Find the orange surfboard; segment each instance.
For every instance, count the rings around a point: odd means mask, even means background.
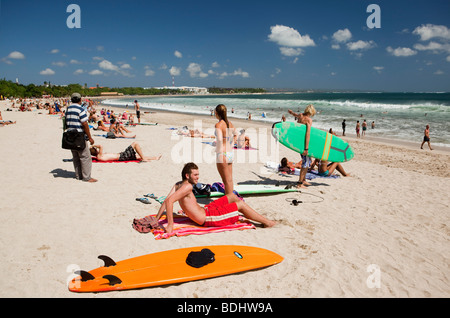
[[[111,258],[102,255],[98,257],[105,262],[104,266],[87,272],[83,271],[74,272],[79,275],[69,282],[69,290],[73,292],[97,292],[144,288],[204,279],[262,268],[280,263],[283,259],[280,255],[265,249],[246,246],[224,245],[226,246],[207,246],[178,249],[155,253],[120,261],[116,263]]]

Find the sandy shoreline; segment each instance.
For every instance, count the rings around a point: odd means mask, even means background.
[[[214,162],[208,162],[212,147],[199,138],[174,137],[168,128],[185,126],[194,127],[199,117],[181,114],[158,112],[144,115],[143,121],[158,122],[158,126],[139,126],[131,128],[146,155],[163,154],[162,160],[148,163],[93,164],[92,176],[100,181],[96,185],[75,181],[72,163],[62,160],[71,158],[70,152],[61,148],[62,121],[57,117],[31,112],[6,111],[8,103],[0,102],[3,119],[17,121],[14,125],[0,127],[1,167],[3,186],[0,192],[1,242],[2,259],[0,281],[2,297],[166,297],[260,298],[283,297],[450,297],[449,262],[449,222],[450,200],[447,192],[450,187],[449,153],[445,149],[432,151],[392,144],[346,137],[356,152],[355,158],[343,166],[353,177],[333,179],[312,179],[312,185],[300,193],[249,197],[245,202],[267,217],[279,222],[275,228],[238,231],[156,240],[149,234],[140,234],[130,227],[133,219],[156,213],[159,207],[156,202],[146,205],[134,200],[148,193],[166,195],[179,176],[185,159],[198,159],[201,183],[221,181]],[[176,285],[123,292],[92,294],[75,294],[68,291],[66,283],[75,267],[90,270],[102,265],[97,256],[103,254],[118,260],[171,249],[221,244],[250,245],[272,250],[285,258],[280,264],[257,271]],[[249,151],[237,150],[237,156],[243,160],[233,165],[235,183],[291,184],[298,180],[296,176],[280,176],[264,169],[265,162],[285,156],[295,162],[299,155],[281,145],[277,154],[272,148],[268,127],[262,123],[233,120],[234,126],[246,128],[252,134],[252,144],[260,150]],[[94,141],[103,144],[107,152],[120,152],[134,140],[127,139],[108,140],[93,130]],[[213,127],[217,120],[203,116],[201,122],[204,132]],[[304,201],[298,207],[290,204],[293,198]],[[378,285],[373,283],[372,277],[379,277]],[[182,149],[201,150],[188,153]],[[280,157],[272,158],[272,152]]]

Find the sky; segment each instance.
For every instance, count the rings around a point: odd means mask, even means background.
[[[248,0],[208,1],[184,0],[160,1],[72,0],[68,1],[0,0],[0,77],[27,85],[31,83],[39,85],[49,82],[56,85],[77,84],[92,86],[121,87],[131,86],[148,87],[174,86],[225,87],[255,87],[285,89],[301,89],[430,92],[450,91],[450,0],[409,1],[403,0],[284,1]]]

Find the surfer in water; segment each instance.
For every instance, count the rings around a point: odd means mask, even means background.
[[[290,114],[297,118],[297,122],[301,124],[306,124],[305,145],[305,149],[301,154],[302,162],[299,180],[297,184],[297,188],[305,188],[310,185],[306,180],[306,175],[311,166],[312,159],[308,155],[310,137],[310,133],[312,125],[312,118],[316,113],[315,107],[311,104],[306,107],[304,113],[298,113],[300,114],[295,113],[291,110],[287,110]]]
[[[268,219],[259,214],[233,193],[226,195],[202,207],[198,203],[193,191],[193,185],[197,184],[199,179],[199,170],[197,165],[191,162],[186,164],[182,171],[182,181],[178,182],[174,185],[161,206],[155,220],[153,218],[152,227],[159,227],[158,221],[161,217],[164,211],[166,212],[168,224],[165,230],[168,233],[173,232],[173,204],[178,201],[181,208],[191,220],[200,225],[208,227],[214,227],[235,224],[239,219],[239,212],[243,214],[245,218],[261,223],[265,227],[273,227],[277,222]]]

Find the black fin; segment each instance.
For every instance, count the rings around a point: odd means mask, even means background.
[[[105,264],[104,267],[108,267],[115,266],[116,264],[110,257],[103,255],[98,256],[98,258],[102,260],[103,260]]]
[[[102,277],[106,279],[109,281],[108,285],[111,286],[118,285],[116,284],[121,284],[122,282],[119,278],[113,275],[106,275]]]
[[[81,270],[77,270],[79,271],[75,271],[74,273],[81,276],[81,281],[84,282],[95,279],[95,277],[91,274],[88,272]]]

